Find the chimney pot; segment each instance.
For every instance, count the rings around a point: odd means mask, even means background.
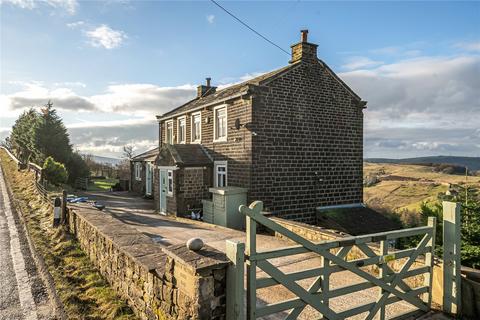
[[[301,42],[308,42],[308,30],[306,29],[302,30],[301,31]]]
[[[301,41],[298,43],[291,46],[292,52],[290,63],[294,63],[300,61],[310,63],[315,63],[318,61],[317,54],[317,49],[318,45],[314,44],[308,42],[308,30],[304,29],[305,30],[301,30]]]
[[[212,78],[208,77],[206,79],[206,85],[199,85],[197,88],[197,98],[201,98],[208,95],[216,92],[216,87],[212,87],[211,84],[211,79]]]

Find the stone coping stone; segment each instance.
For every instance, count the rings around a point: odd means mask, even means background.
[[[138,234],[138,232],[134,234],[128,234],[120,236],[114,239],[114,243],[121,247],[129,246],[139,244],[149,244],[153,241],[150,238],[142,234]]]
[[[201,250],[197,251],[189,250],[185,244],[177,244],[162,249],[166,254],[181,262],[192,271],[196,273],[204,273],[204,272],[216,269],[221,269],[230,263],[225,254],[205,244]]]
[[[161,246],[160,246],[152,241],[151,243],[143,244],[138,244],[121,247],[119,248],[135,260],[138,260],[138,258],[144,256],[148,255],[161,253],[163,252]]]
[[[143,267],[150,272],[150,271],[155,270],[156,270],[157,274],[161,274],[162,277],[165,270],[165,267],[167,256],[164,252],[160,252],[162,253],[157,253],[149,254],[144,256],[138,257],[135,260]]]

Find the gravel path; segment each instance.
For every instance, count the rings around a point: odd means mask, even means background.
[[[44,285],[39,275],[32,257],[26,237],[23,231],[23,227],[20,223],[17,214],[13,208],[10,197],[8,193],[3,175],[2,169],[0,167],[0,320],[18,320],[22,319],[29,320],[54,319],[51,305]]]

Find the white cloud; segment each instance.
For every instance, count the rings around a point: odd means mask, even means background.
[[[74,29],[85,25],[85,22],[83,21],[78,21],[74,22],[68,23],[65,25],[69,28]]]
[[[207,14],[206,19],[209,24],[213,24],[215,19],[215,15],[211,14],[209,15],[208,16]]]
[[[123,41],[127,39],[127,35],[123,31],[111,29],[108,25],[102,24],[102,25],[92,30],[84,32],[89,39],[90,44],[95,47],[102,47],[108,49],[113,49],[121,45]]]
[[[460,42],[455,44],[454,47],[462,49],[466,51],[469,51],[480,52],[480,41],[474,41],[472,42]]]
[[[106,88],[104,92],[88,96],[78,94],[75,90],[77,88],[83,88],[84,84],[80,82],[72,82],[56,83],[50,86],[45,85],[41,82],[14,82],[23,88],[11,94],[4,94],[0,95],[0,101],[2,106],[6,106],[7,110],[14,111],[18,113],[31,106],[38,106],[43,105],[50,99],[56,108],[63,110],[82,111],[87,111],[103,113],[108,113],[113,112],[128,115],[144,116],[153,119],[155,115],[165,113],[174,107],[182,104],[191,99],[195,96],[195,86],[189,84],[173,87],[162,87],[151,84],[127,84],[111,85]]]
[[[78,6],[78,0],[44,0],[40,1],[32,0],[1,0],[0,2],[1,4],[6,3],[16,6],[23,9],[27,9],[31,10],[36,8],[40,5],[46,5],[52,7],[56,9],[61,9],[72,15],[75,14],[76,10]]]
[[[365,149],[368,156],[415,156],[436,153],[459,154],[477,156],[480,152],[476,145],[475,130],[480,127],[480,98],[477,91],[480,86],[480,55],[459,55],[447,57],[421,57],[403,60],[369,69],[344,72],[339,74],[368,104],[365,113],[365,132],[366,140]],[[395,155],[398,150],[402,151]]]
[[[343,69],[349,70],[353,70],[365,68],[369,68],[377,66],[383,64],[383,62],[381,61],[376,61],[366,57],[358,56],[354,56],[356,57],[351,57],[347,59],[347,63],[343,65],[342,66]]]

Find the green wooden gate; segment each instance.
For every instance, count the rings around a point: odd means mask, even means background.
[[[435,239],[435,218],[429,218],[427,226],[346,238],[318,243],[314,243],[296,234],[261,214],[263,203],[257,200],[248,207],[240,206],[240,212],[246,215],[247,235],[244,258],[243,256],[243,243],[227,243],[227,254],[235,264],[235,272],[229,275],[232,280],[242,284],[243,293],[243,260],[245,260],[247,281],[246,318],[251,320],[282,312],[288,311],[287,319],[296,319],[307,305],[318,311],[326,320],[342,319],[368,312],[366,319],[380,318],[385,320],[385,306],[403,300],[416,307],[416,312],[430,310],[432,290],[433,254]],[[317,254],[322,262],[320,267],[288,273],[283,272],[269,261],[271,259],[299,254],[309,252]],[[330,299],[364,290],[373,287],[379,288],[377,300],[336,313],[329,305]],[[257,225],[262,225],[296,242],[296,246],[258,252],[256,242]],[[294,294],[295,298],[257,307],[257,290],[273,286],[281,284]],[[345,269],[362,278],[363,282],[334,289],[330,288],[330,276]],[[416,245],[404,250],[388,250],[388,244],[393,240],[406,237],[418,239]],[[424,282],[422,286],[413,288],[406,283],[405,278],[424,274]],[[362,258],[347,259],[347,254],[355,247],[364,254]],[[230,293],[238,305],[243,306],[243,296],[239,290]],[[230,315],[231,319],[243,319],[243,308],[236,306],[235,313]],[[307,289],[298,284],[297,280],[314,279]],[[378,275],[365,271],[365,266],[378,266]],[[269,276],[257,278],[257,267]],[[399,267],[392,267],[395,262]],[[420,255],[424,259],[418,259]]]

